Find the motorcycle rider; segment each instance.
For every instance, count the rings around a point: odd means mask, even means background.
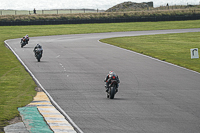
[[[117,80],[117,84],[118,83],[116,88],[116,92],[118,92],[118,88],[120,81],[118,77],[119,76],[115,74],[114,71],[109,71],[109,73],[106,77],[104,81],[105,82],[106,82],[105,86],[106,90],[106,92],[108,92],[109,86],[109,85],[111,82],[111,80]]]
[[[36,57],[36,49],[40,49],[41,51],[41,56],[42,58],[43,51],[42,46],[39,44],[37,44],[34,49],[33,51],[34,51]]]
[[[24,36],[21,40],[21,44],[23,41],[27,44],[28,44],[29,38],[29,36],[28,35]]]

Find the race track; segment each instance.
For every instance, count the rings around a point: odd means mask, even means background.
[[[78,127],[85,133],[198,133],[200,129],[200,74],[186,69],[181,68],[171,64],[167,63],[133,52],[110,45],[99,42],[98,40],[104,38],[127,36],[133,36],[159,34],[193,32],[200,32],[200,29],[185,29],[181,30],[168,30],[146,31],[121,32],[111,33],[78,34],[74,35],[47,36],[43,37],[30,37],[29,44],[22,49],[19,44],[20,38],[6,41],[14,50],[39,81],[45,89],[62,109],[66,112]],[[104,78],[110,70],[116,71],[121,81],[118,92],[113,100],[107,99],[104,86]],[[37,62],[33,53],[33,48],[38,42],[43,46],[44,52],[41,62]],[[189,57],[191,53],[186,53]]]

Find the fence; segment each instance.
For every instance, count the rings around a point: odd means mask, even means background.
[[[54,10],[36,10],[36,14],[62,14],[77,13],[93,13],[104,12],[104,10],[86,9],[56,9]],[[22,10],[0,10],[0,15],[29,15],[34,14],[34,11]]]
[[[168,4],[165,6],[161,5],[161,6],[154,9],[159,10],[167,10],[180,9],[199,9],[200,7],[200,5],[168,5]]]

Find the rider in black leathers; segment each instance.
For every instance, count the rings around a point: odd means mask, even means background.
[[[118,83],[116,88],[116,92],[118,92],[118,88],[120,81],[118,77],[118,75],[116,75],[113,71],[109,71],[109,73],[106,77],[104,81],[105,83],[106,81],[105,89],[106,87],[106,92],[108,92],[109,85],[111,82],[111,80],[117,80],[117,84]]]
[[[41,56],[42,58],[43,51],[42,46],[38,44],[37,44],[34,49],[33,51],[34,51],[36,57],[36,49],[41,49]]]

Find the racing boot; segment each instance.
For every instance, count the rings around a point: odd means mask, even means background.
[[[118,92],[118,88],[116,88],[116,94]]]
[[[105,84],[106,92],[108,92],[109,88],[108,90],[107,84],[106,86]]]
[[[108,92],[109,88],[106,88],[106,92]]]

